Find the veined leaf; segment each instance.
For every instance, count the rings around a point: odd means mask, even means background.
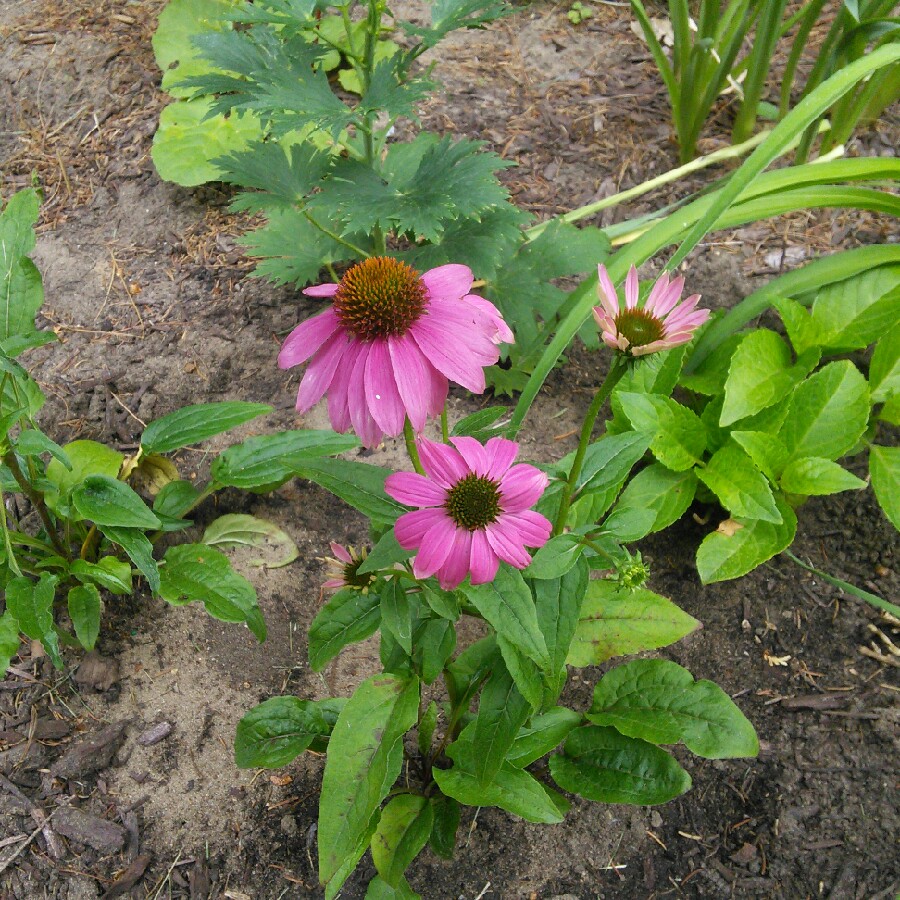
[[[778,524],[783,521],[767,479],[756,467],[749,456],[735,442],[728,442],[711,457],[705,468],[697,469],[697,476],[718,498],[724,507],[735,516],[761,520]]]
[[[870,448],[870,468],[873,490],[885,514],[898,530],[900,530],[900,448],[894,447],[888,447],[872,444]]]
[[[404,872],[427,843],[433,827],[434,813],[430,800],[424,796],[411,794],[400,794],[392,799],[384,809],[371,842],[373,862],[379,874],[391,887],[396,888],[400,885]]]
[[[83,648],[89,651],[93,649],[99,634],[100,624],[101,600],[97,588],[92,584],[73,586],[69,591],[67,601],[69,614],[73,624],[76,635]]]
[[[299,550],[293,540],[280,528],[271,522],[251,515],[241,514],[227,514],[216,519],[205,530],[202,541],[206,545],[227,548],[246,546],[265,548],[269,551],[269,558],[251,559],[251,564],[276,568],[284,566],[294,561],[299,555]]]
[[[830,494],[848,490],[865,489],[867,483],[836,463],[819,457],[804,457],[793,461],[783,471],[779,484],[784,492],[805,496]]]
[[[89,475],[72,491],[72,500],[75,507],[82,516],[100,526],[111,526],[123,528],[156,529],[160,527],[160,520],[131,488],[123,482],[105,475]]]
[[[314,671],[319,671],[347,645],[366,639],[375,632],[381,622],[381,603],[379,594],[344,588],[337,592],[315,617],[309,629],[309,664]]]
[[[197,443],[236,427],[257,417],[272,411],[272,407],[266,404],[231,401],[199,404],[184,407],[155,420],[148,425],[141,436],[141,445],[145,453],[164,453]]]
[[[697,476],[692,468],[677,473],[657,462],[639,471],[629,482],[620,496],[611,515],[628,510],[645,510],[654,514],[648,521],[647,530],[637,537],[664,529],[679,519],[688,509],[695,495],[697,484]]]

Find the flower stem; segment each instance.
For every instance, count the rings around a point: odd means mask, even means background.
[[[578,446],[563,493],[553,535],[561,534],[564,529],[576,483],[580,475],[587,449],[589,445],[597,417],[602,407],[625,372],[627,368],[624,356],[618,353],[614,356],[610,369],[591,402],[584,421]]]
[[[416,472],[421,475],[424,475],[424,470],[421,463],[416,445],[413,429],[408,417],[406,417],[404,425],[404,435],[407,451],[410,459]]]
[[[441,411],[441,426],[442,440],[445,444],[449,443],[449,434],[446,404]]]

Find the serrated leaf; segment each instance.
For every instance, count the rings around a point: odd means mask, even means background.
[[[125,483],[105,475],[88,475],[72,492],[72,503],[82,516],[100,526],[111,526],[123,528],[156,529],[160,527],[160,521],[139,496]]]
[[[498,420],[506,416],[509,411],[505,406],[491,406],[477,411],[458,421],[454,426],[451,432],[452,436],[472,436],[484,444],[490,438],[501,434],[504,426],[496,424]]]
[[[576,483],[576,489],[581,495],[618,488],[625,480],[633,467],[643,456],[653,440],[654,434],[640,431],[633,431],[617,435],[607,436],[589,445],[585,454],[582,470]],[[568,457],[559,463],[565,466]]]
[[[273,523],[255,516],[243,514],[227,514],[216,519],[205,530],[202,541],[206,545],[227,548],[242,546],[265,548],[269,551],[269,558],[249,560],[251,565],[264,565],[268,568],[278,568],[293,562],[299,555],[299,550],[296,544],[283,530]]]
[[[782,519],[767,479],[757,468],[749,456],[734,442],[728,442],[712,456],[705,467],[696,470],[697,477],[713,492],[727,510],[734,516],[761,520],[778,524]]]
[[[897,325],[881,338],[876,345],[873,353],[869,370],[869,382],[871,395],[873,402],[884,402],[894,395],[900,394],[900,325]]]
[[[589,583],[572,643],[567,658],[569,664],[577,666],[596,665],[613,657],[663,647],[675,642],[696,629],[700,623],[669,600],[646,589],[628,590],[609,580],[594,580]]]
[[[893,523],[894,527],[900,530],[900,447],[888,447],[872,444],[870,448],[870,470],[873,490],[879,503],[888,519]]]
[[[789,454],[782,440],[773,434],[760,431],[750,431],[736,430],[730,432],[730,436],[747,454],[753,461],[757,468],[773,482],[777,481],[784,468]]]
[[[233,570],[227,557],[216,549],[202,544],[183,544],[168,548],[164,558],[165,564],[161,569],[159,594],[168,602],[178,605],[195,601],[202,602],[208,614],[224,622],[245,623],[261,643],[266,638],[266,626],[259,608],[256,592],[251,583]]]
[[[843,491],[863,489],[867,486],[866,482],[849,472],[837,463],[818,457],[804,457],[793,461],[784,469],[779,482],[780,486],[785,492],[804,496],[815,495],[825,495]]]
[[[797,387],[794,392],[781,436],[790,454],[790,459],[814,456],[835,460],[855,446],[862,436],[868,423],[870,404],[867,383],[856,367],[848,359],[828,364]]]
[[[276,768],[287,764],[311,747],[319,752],[324,752],[340,712],[347,700],[341,698],[311,701],[289,696],[271,698],[258,705],[245,714],[238,724],[235,736],[235,764],[240,768]]]
[[[407,22],[400,22],[401,27],[408,33],[415,36],[428,48],[433,47],[452,31],[462,28],[480,28],[487,24],[512,12],[512,8],[500,0],[436,0],[431,5],[431,27],[417,26]]]
[[[614,403],[619,405],[636,431],[653,434],[650,449],[660,462],[672,470],[682,471],[692,467],[700,460],[707,445],[706,430],[700,418],[693,412],[670,398],[653,395],[617,391],[614,397]]]
[[[597,802],[636,805],[655,805],[664,803],[684,793],[691,786],[691,779],[674,758],[653,744],[623,735],[613,728],[591,725],[573,730],[566,739],[564,753],[550,757],[550,771],[555,781],[563,789]]]
[[[705,584],[740,577],[791,545],[796,532],[797,520],[793,510],[781,496],[775,495],[775,501],[783,521],[779,524],[750,519],[737,519],[734,523],[737,528],[722,529],[708,535],[701,544],[697,552],[697,566],[701,579]]]
[[[697,484],[697,477],[693,468],[676,473],[659,463],[653,463],[631,479],[620,496],[612,514],[626,510],[640,510],[652,513],[652,517],[648,518],[646,530],[632,539],[638,539],[650,533],[662,530],[681,518],[689,507],[695,495]]]
[[[562,534],[552,538],[534,554],[531,564],[522,572],[527,577],[535,579],[557,579],[575,566],[585,548],[580,535],[574,534]]]
[[[372,858],[379,875],[392,887],[398,887],[407,868],[427,843],[433,827],[434,813],[430,800],[424,796],[411,794],[402,794],[393,798],[384,809],[371,842]]]
[[[404,679],[385,674],[373,676],[359,686],[342,710],[330,739],[322,787],[319,815],[319,879],[333,891],[341,886],[333,881],[346,859],[356,855],[363,841],[368,842],[368,834],[382,801],[401,772],[404,734],[416,723],[419,698],[419,685],[417,679]]]
[[[77,637],[83,648],[89,651],[93,649],[99,634],[101,603],[99,592],[93,584],[75,586],[69,590],[67,600],[69,614]]]
[[[453,622],[444,618],[429,618],[420,618],[413,635],[413,650],[412,657],[415,671],[421,674],[422,681],[427,684],[431,684],[441,675],[446,664],[456,647],[456,632]]]
[[[632,661],[607,672],[595,687],[592,705],[586,716],[593,724],[613,727],[622,734],[657,744],[672,744],[682,741],[695,754],[710,759],[757,756],[760,744],[752,725],[720,687],[709,680],[695,681],[690,672],[673,662],[660,659],[641,659]]]
[[[348,587],[337,592],[315,617],[309,629],[309,664],[314,671],[319,671],[347,645],[366,639],[376,631],[381,621],[380,598],[377,593],[361,592]]]
[[[145,453],[165,453],[204,441],[272,411],[272,407],[266,404],[234,401],[226,401],[191,405],[172,412],[150,423],[141,435],[141,445]]]

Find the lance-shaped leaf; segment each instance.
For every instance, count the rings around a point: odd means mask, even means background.
[[[259,558],[250,560],[251,565],[264,565],[268,568],[278,568],[293,562],[299,555],[299,550],[294,542],[286,532],[273,523],[255,516],[244,514],[228,514],[218,518],[207,527],[204,533],[202,542],[207,545],[228,548],[243,546],[262,548],[268,551],[268,558]]]
[[[628,590],[609,580],[590,581],[567,659],[569,664],[579,666],[595,665],[617,656],[666,646],[680,639],[697,628],[700,623],[669,600],[646,589]]]
[[[684,793],[691,785],[691,778],[671,755],[653,744],[623,735],[614,728],[589,725],[574,730],[567,736],[563,752],[550,758],[550,770],[553,778],[561,788],[596,802],[638,805],[654,805],[664,803]]]
[[[27,335],[35,331],[34,319],[43,301],[43,291],[41,277],[34,263],[27,256],[35,247],[34,227],[38,218],[40,205],[37,191],[29,189],[13,194],[0,215],[0,341],[19,335]]]
[[[648,520],[646,534],[662,530],[680,518],[688,508],[693,500],[697,485],[697,477],[693,469],[675,472],[658,463],[654,463],[641,471],[629,481],[612,512],[611,517],[622,511],[629,510],[644,510],[653,512],[653,518]],[[639,533],[638,538],[645,535]]]
[[[341,712],[330,738],[320,800],[318,841],[320,882],[328,885],[328,893],[333,896],[349,873],[343,863],[363,853],[381,804],[401,772],[403,755],[403,737],[416,722],[419,699],[419,681],[384,674],[373,676],[359,686]]]
[[[158,566],[153,556],[153,546],[142,530],[134,528],[122,528],[111,526],[100,526],[100,529],[108,539],[122,547],[140,572],[144,575],[152,591],[157,595],[160,591],[160,576]]]
[[[72,492],[72,503],[82,516],[100,526],[110,526],[122,528],[155,529],[160,527],[160,521],[135,491],[123,482],[105,475],[89,475]]]
[[[132,590],[132,571],[129,564],[112,556],[108,556],[100,559],[96,564],[79,559],[72,562],[69,569],[70,573],[80,581],[86,584],[92,583],[98,585],[115,594],[129,594]]]
[[[56,668],[61,668],[62,662],[59,652],[57,635],[54,627],[53,606],[58,578],[54,575],[43,573],[37,582],[25,577],[14,578],[7,584],[5,596],[8,612],[13,616],[22,632],[30,638],[41,641]]]
[[[0,618],[0,675],[5,674],[13,657],[18,653],[20,643],[19,638],[19,625],[13,614],[8,609]]]
[[[900,529],[900,448],[894,447],[888,447],[872,444],[870,448],[870,465],[872,485],[879,503],[888,518],[894,524],[895,528]]]
[[[613,408],[620,407],[636,431],[649,433],[653,437],[649,448],[660,462],[672,470],[682,471],[690,468],[699,461],[707,445],[707,435],[705,427],[697,415],[671,398],[648,394],[618,391],[614,396]]]
[[[536,761],[557,747],[573,729],[582,723],[582,715],[565,707],[557,706],[540,715],[533,717],[528,725],[521,728],[507,756],[507,761],[517,768],[524,768]]]
[[[759,743],[753,727],[736,705],[719,686],[708,680],[695,681],[690,672],[675,663],[660,659],[641,659],[630,662],[607,672],[595,688],[592,706],[586,717],[596,725],[610,725],[623,734],[657,744],[672,744],[682,741],[695,754],[712,759],[757,756]]]
[[[181,408],[150,423],[141,435],[141,445],[145,453],[166,453],[207,439],[236,427],[257,417],[272,411],[272,407],[265,404],[233,401],[192,405]]]
[[[380,876],[393,888],[398,888],[407,868],[427,843],[434,823],[434,811],[430,800],[424,796],[411,794],[400,794],[392,799],[383,811],[371,843],[373,861]]]
[[[412,645],[414,614],[404,586],[399,579],[389,579],[385,584],[381,592],[381,620],[383,628],[389,631],[408,657],[412,655]]]
[[[310,701],[288,696],[270,698],[246,713],[237,726],[234,751],[236,766],[243,768],[259,767],[274,768],[286,765],[310,747],[319,752],[325,752],[330,734],[346,701],[343,697],[317,701]]]
[[[74,586],[70,589],[67,599],[68,611],[73,624],[76,635],[83,648],[89,651],[93,649],[99,634],[101,605],[100,595],[96,587],[92,584]]]
[[[783,471],[779,482],[782,489],[787,493],[801,495],[824,495],[849,490],[857,490],[866,488],[866,482],[851,473],[836,463],[826,459],[814,457],[804,457],[793,461]]]
[[[349,587],[339,590],[319,612],[311,624],[309,631],[309,664],[314,671],[319,671],[347,645],[366,639],[375,632],[381,622],[381,599],[377,593],[363,592]]]

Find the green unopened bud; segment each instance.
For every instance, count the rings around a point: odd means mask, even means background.
[[[641,587],[649,577],[650,571],[648,566],[642,562],[640,551],[617,565],[617,572],[615,580],[622,588],[633,591]]]

